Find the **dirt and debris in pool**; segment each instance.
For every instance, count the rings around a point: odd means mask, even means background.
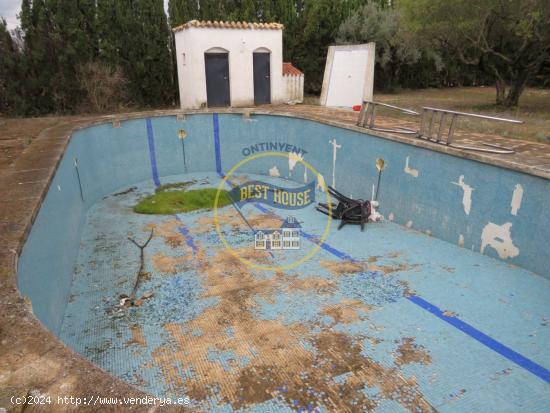
[[[126,232],[141,246],[152,232],[151,244],[145,252],[147,278],[133,298],[139,307],[128,308],[112,305],[103,328],[117,340],[109,347],[96,338],[97,349],[89,348],[92,359],[119,367],[109,360],[131,353],[133,370],[122,371],[123,377],[151,392],[161,394],[187,394],[199,410],[244,409],[266,402],[271,402],[298,410],[322,408],[332,411],[362,411],[374,409],[389,399],[411,412],[434,411],[417,384],[415,376],[400,370],[400,364],[429,364],[432,358],[426,350],[398,335],[386,337],[385,326],[377,324],[375,312],[406,294],[407,284],[396,274],[415,267],[398,260],[399,253],[373,255],[360,261],[330,260],[326,255],[301,272],[285,271],[262,272],[249,267],[212,241],[209,235],[216,230],[213,213],[198,211],[178,220],[174,217],[143,216],[135,218]],[[219,217],[228,236],[233,236],[244,227],[241,216],[231,207],[219,211]],[[129,281],[117,290],[128,293],[140,262],[137,249],[125,241],[132,263],[117,270]],[[274,214],[250,212],[246,218],[256,228],[280,227],[282,220]],[[234,248],[239,257],[270,265],[273,259],[268,252],[247,247]],[[94,239],[102,247],[89,256],[90,260],[116,252],[115,237],[107,232],[107,240]],[[396,339],[400,340],[399,354],[388,362],[376,359],[376,354]],[[126,198],[119,197],[116,202],[128,204],[137,197],[137,191]],[[163,191],[177,193],[181,188],[176,184]],[[140,369],[154,371],[154,375],[136,375]],[[188,237],[193,237],[194,247],[188,245]],[[189,233],[180,231],[184,224]],[[197,306],[196,312],[187,308]]]
[[[235,409],[242,409],[276,398],[295,409],[317,408],[321,405],[335,411],[372,410],[384,399],[393,399],[410,411],[425,412],[434,410],[421,394],[414,377],[405,378],[395,368],[378,363],[364,353],[362,340],[367,338],[332,330],[334,325],[351,323],[366,319],[373,306],[364,304],[361,300],[347,299],[324,307],[320,314],[335,320],[330,324],[299,322],[286,323],[279,319],[261,319],[257,317],[258,296],[270,302],[277,292],[283,290],[307,291],[315,294],[320,289],[331,295],[335,290],[337,281],[313,276],[298,278],[279,272],[257,278],[255,272],[224,250],[217,250],[209,255],[199,245],[195,260],[203,289],[202,297],[216,297],[217,302],[188,322],[164,324],[164,329],[172,338],[169,343],[157,346],[152,352],[155,366],[160,369],[172,393],[185,391],[193,400],[201,402],[216,399],[229,404]],[[405,343],[403,361],[429,363],[429,354],[409,343]],[[238,253],[261,260],[268,260],[266,252],[247,249]],[[379,389],[379,397],[369,397],[363,390],[364,385]],[[193,369],[193,378],[177,373],[181,370]],[[368,340],[373,345],[377,345],[381,340]],[[219,361],[225,354],[225,363]],[[173,364],[178,359],[178,368]]]
[[[404,337],[401,341],[396,351],[398,355],[396,358],[396,365],[400,366],[406,364],[414,363],[429,364],[431,361],[431,356],[427,352],[425,348],[421,345],[414,343],[414,338],[410,337]]]
[[[123,191],[117,192],[112,194],[113,197],[115,197],[129,194],[137,190],[137,187],[133,186]],[[107,198],[106,196],[104,199]]]
[[[399,263],[395,264],[381,265],[376,264],[379,257],[371,257],[365,261],[322,260],[320,263],[321,266],[329,270],[334,275],[340,275],[353,274],[368,271],[375,271],[380,272],[386,275],[396,272],[400,272],[418,268],[420,266],[416,264]]]

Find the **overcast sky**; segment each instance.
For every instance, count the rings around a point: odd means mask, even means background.
[[[14,29],[19,25],[19,21],[17,15],[20,11],[21,0],[0,0],[0,15],[6,20],[8,29]]]
[[[4,17],[7,23],[7,26],[9,30],[15,29],[20,23],[17,15],[20,11],[21,4],[21,0],[0,0],[0,16]],[[164,0],[165,10],[167,10],[167,6],[168,0]]]

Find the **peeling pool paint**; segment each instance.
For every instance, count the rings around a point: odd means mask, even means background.
[[[450,182],[454,185],[456,185],[462,188],[463,192],[462,204],[463,204],[464,211],[468,216],[470,213],[472,202],[472,193],[474,189],[469,185],[464,182],[464,175],[460,175],[458,182]]]
[[[404,170],[404,172],[416,178],[419,176],[419,171],[416,169],[411,168],[409,165],[409,156],[407,156],[406,159]]]
[[[273,166],[273,167],[269,169],[269,175],[273,177],[279,177],[280,175],[280,174],[279,170],[277,166]]]
[[[292,172],[298,162],[303,160],[304,158],[302,153],[290,152],[288,152],[288,162],[289,172]]]
[[[481,235],[481,244],[480,251],[483,255],[487,246],[492,247],[498,254],[501,259],[505,259],[519,255],[519,249],[513,243],[511,235],[511,231],[512,223],[509,222],[501,225],[499,225],[489,222],[484,228]]]
[[[328,142],[332,145],[332,187],[336,189],[336,166],[337,150],[342,148],[342,145],[338,144],[337,143],[336,138],[334,138]]]
[[[516,184],[514,188],[514,189],[511,202],[511,214],[515,216],[516,216],[521,206],[521,205],[523,198],[524,192],[523,188],[521,184]]]

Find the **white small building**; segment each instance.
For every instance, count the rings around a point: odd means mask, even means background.
[[[238,107],[272,103],[274,104],[288,102],[289,96],[294,100],[299,100],[300,92],[293,89],[295,81],[288,87],[283,77],[283,54],[282,35],[283,25],[278,23],[214,22],[193,20],[174,29],[176,49],[180,101],[182,109],[196,109],[206,107],[231,106]]]

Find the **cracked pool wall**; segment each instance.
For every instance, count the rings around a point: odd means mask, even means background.
[[[550,227],[550,184],[548,180],[482,163],[303,119],[263,115],[252,115],[255,122],[245,122],[239,114],[198,114],[186,116],[182,121],[173,116],[123,121],[116,129],[109,123],[81,130],[75,133],[64,155],[20,257],[18,269],[18,283],[21,293],[31,299],[34,313],[49,328],[58,335],[67,301],[86,211],[98,200],[110,193],[151,178],[151,161],[147,122],[154,137],[155,163],[154,167],[156,178],[183,173],[184,169],[178,130],[186,129],[185,148],[188,172],[227,171],[243,159],[242,149],[265,141],[280,141],[305,150],[304,160],[317,169],[319,177],[334,177],[338,191],[367,199],[377,178],[376,158],[385,158],[386,164],[379,193],[380,212],[386,216],[391,212],[395,223],[412,222],[415,230],[431,232],[432,236],[457,244],[459,236],[466,248],[499,258],[499,251],[482,239],[483,229],[490,224],[509,227],[514,254],[506,254],[506,261],[548,277],[548,250]],[[263,174],[276,167],[282,178],[296,177],[299,182],[304,175],[304,166],[298,162],[290,172],[288,157],[266,158],[244,165],[241,172]],[[473,189],[468,214],[462,202],[464,193],[454,184],[461,176]],[[402,172],[408,158],[421,173],[416,177]],[[78,159],[83,201],[80,196],[74,158]],[[334,147],[330,142],[335,139],[339,142],[338,155],[333,166]],[[511,208],[511,203],[518,205],[518,184],[522,189],[521,207]],[[216,124],[220,148],[215,147],[214,130]]]

